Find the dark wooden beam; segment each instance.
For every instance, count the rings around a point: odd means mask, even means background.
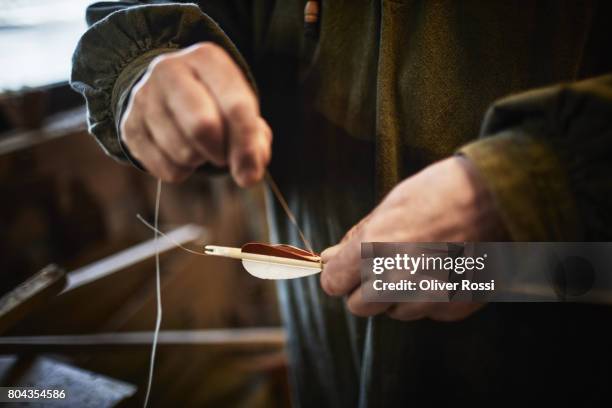
[[[153,332],[147,331],[145,332],[129,332],[71,335],[29,336],[22,336],[0,337],[0,352],[23,352],[27,351],[42,352],[55,352],[63,350],[75,351],[77,349],[104,349],[122,347],[130,347],[135,348],[150,347],[153,337]],[[244,348],[281,349],[285,346],[285,331],[279,327],[219,329],[166,331],[159,332],[158,347],[162,348],[186,346],[191,347],[210,347],[219,346],[240,349]]]
[[[3,296],[0,300],[0,333],[4,332],[31,312],[40,307],[61,292],[66,283],[66,275],[63,270],[54,265],[49,265]]]

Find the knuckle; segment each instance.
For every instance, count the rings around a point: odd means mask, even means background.
[[[175,69],[177,63],[176,58],[170,55],[162,55],[153,59],[149,67],[149,71],[154,75],[158,75],[165,76]]]
[[[139,84],[133,91],[131,97],[131,101],[134,109],[141,109],[145,106],[148,99],[149,91],[149,87],[145,84]]]
[[[345,234],[341,241],[342,242],[347,242],[349,241],[357,235],[361,230],[360,224],[356,224]]]
[[[233,103],[228,107],[227,112],[228,119],[234,121],[238,121],[242,118],[248,117],[253,110],[252,104],[248,98],[241,98],[240,100]],[[244,131],[248,131],[253,129],[251,128],[247,128],[246,125]]]
[[[179,147],[174,151],[174,155],[175,157],[181,164],[189,162],[189,161],[191,157],[191,153],[188,148],[184,147]]]
[[[270,134],[266,132],[261,132],[261,131],[257,133],[258,137],[253,141],[258,145],[260,149],[264,151],[270,147],[272,142],[271,138],[271,134]]]
[[[203,42],[196,45],[193,50],[198,56],[209,59],[217,59],[225,56],[225,52],[222,47],[212,42]]]
[[[266,140],[267,138],[268,143],[271,143],[273,140],[273,135],[272,131],[268,125],[266,125],[265,132]]]
[[[263,157],[263,165],[266,166],[270,163],[272,155],[272,150],[270,145],[267,145],[264,150]]]
[[[129,145],[136,139],[139,132],[139,128],[137,125],[135,120],[129,115],[121,121],[120,126],[120,130],[122,139]]]
[[[210,116],[204,115],[199,115],[194,118],[193,122],[189,125],[189,132],[192,137],[200,137],[215,136],[219,134],[221,130],[221,125],[220,121],[216,118]]]
[[[193,149],[188,146],[179,147],[176,154],[178,159],[181,163],[185,164],[189,164],[195,162],[198,158],[196,153],[193,150]]]
[[[273,137],[273,133],[272,130],[268,124],[264,119],[260,117],[259,120],[260,128],[265,138],[268,142],[272,142]]]

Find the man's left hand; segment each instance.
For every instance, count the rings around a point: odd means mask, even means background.
[[[347,306],[352,313],[359,316],[369,316],[385,313],[397,320],[412,320],[427,318],[443,321],[461,320],[480,308],[483,304],[452,302],[410,302],[390,303],[366,302],[363,298],[360,275],[361,242],[468,242],[502,240],[507,239],[504,228],[491,195],[484,185],[472,163],[460,156],[455,156],[433,164],[396,186],[380,204],[366,217],[349,231],[340,244],[329,248],[321,254],[324,267],[321,277],[321,284],[325,292],[333,296],[347,296]]]

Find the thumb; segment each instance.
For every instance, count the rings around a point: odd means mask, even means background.
[[[232,129],[230,137],[229,150],[229,163],[232,176],[239,186],[244,187],[251,186],[262,179],[271,157],[271,151],[272,133],[269,127],[263,118],[256,116],[253,120],[246,124],[234,124],[234,126],[239,126],[239,129]]]
[[[328,248],[324,250],[321,254],[321,262],[325,264],[326,263],[336,255],[340,250],[343,245],[342,243],[335,245]]]

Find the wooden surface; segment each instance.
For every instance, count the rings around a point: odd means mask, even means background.
[[[43,307],[62,291],[66,283],[66,279],[65,272],[55,265],[49,265],[5,295],[0,300],[0,334],[30,314],[35,313],[37,308]]]

